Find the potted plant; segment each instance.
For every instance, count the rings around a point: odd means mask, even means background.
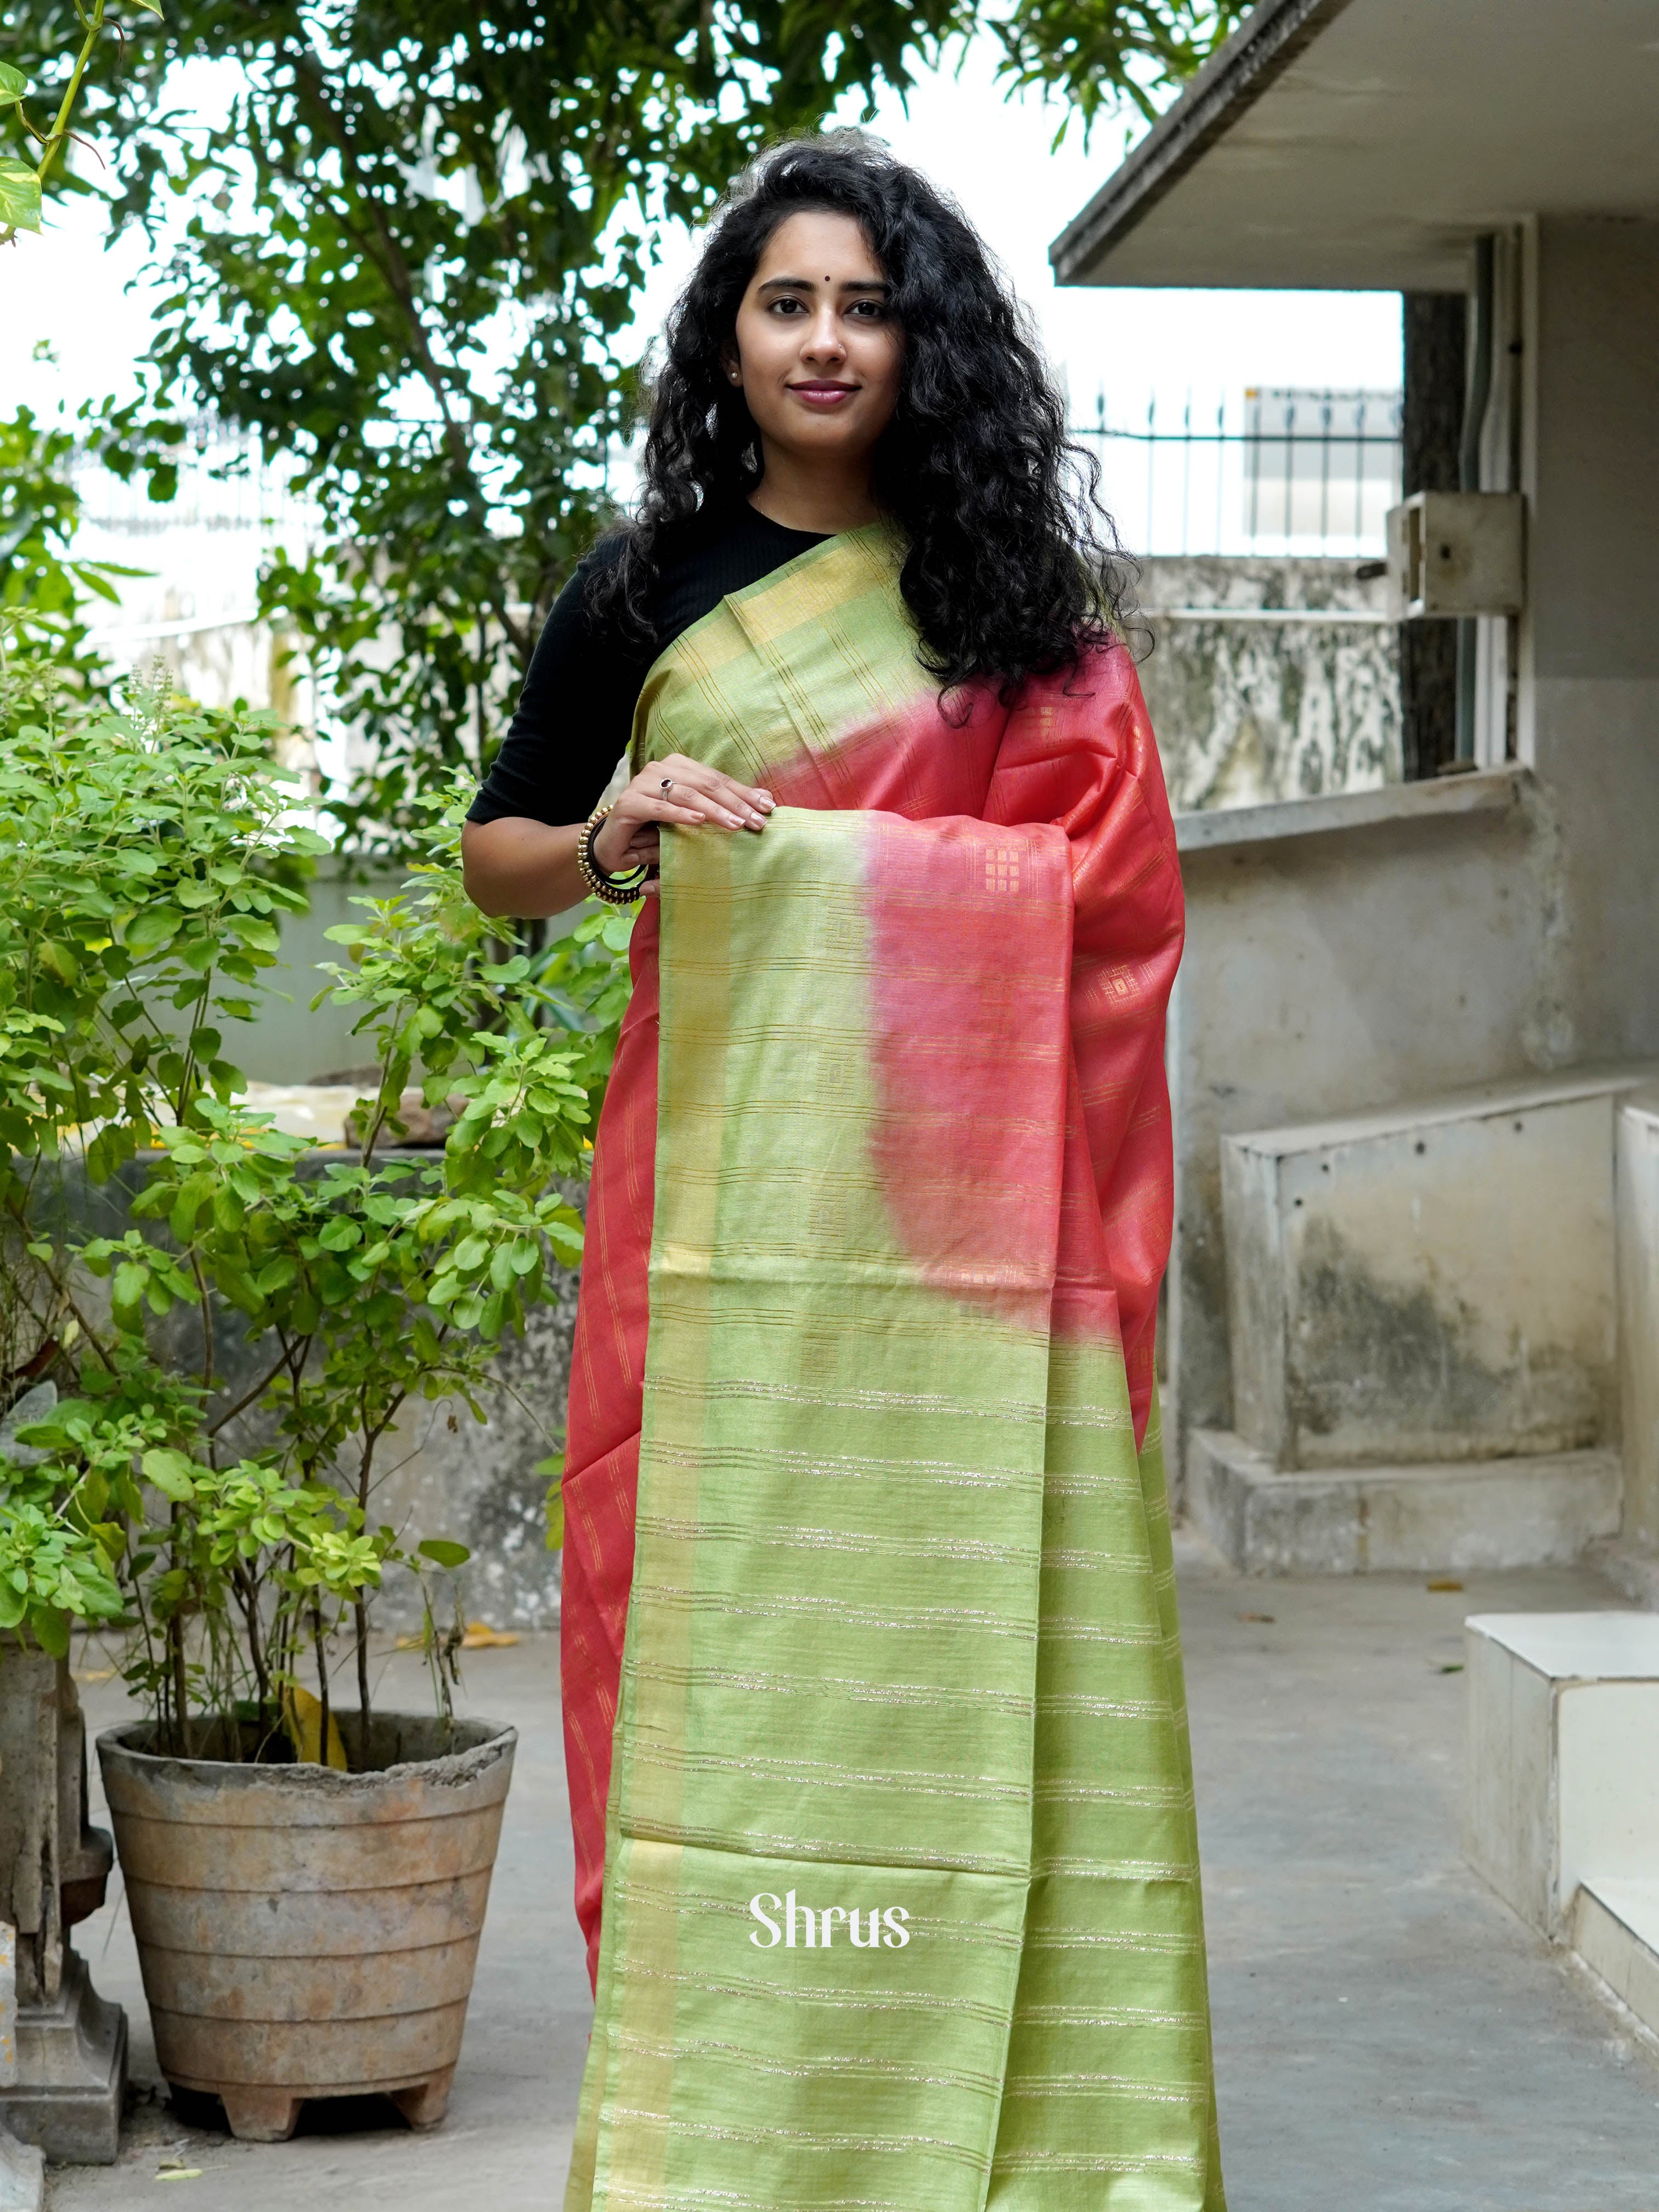
[[[12,679],[0,702],[0,1250],[6,1395],[50,1380],[58,1402],[16,1432],[22,1451],[0,1465],[0,1625],[61,1651],[76,1617],[124,1637],[124,1676],[144,1714],[98,1744],[163,2071],[176,2086],[218,2094],[239,2136],[283,2136],[306,2097],[386,2091],[418,2125],[441,2118],[457,2056],[512,1759],[513,1730],[452,1715],[461,1546],[376,1522],[376,1450],[410,1398],[463,1400],[481,1420],[493,1348],[543,1293],[550,1256],[576,1257],[581,1225],[558,1180],[580,1172],[604,1045],[581,1032],[580,1006],[544,1026],[526,956],[498,945],[459,888],[459,795],[437,808],[409,888],[334,935],[350,954],[332,985],[375,1038],[381,1076],[353,1152],[323,1151],[248,1109],[225,1038],[248,1019],[320,839],[304,827],[270,760],[270,717],[201,713],[149,695],[121,714]],[[424,1716],[374,1710],[368,1640],[374,1595],[394,1573],[417,1578],[435,1705]],[[441,1156],[393,1152],[398,1104],[412,1082],[456,1114]]]

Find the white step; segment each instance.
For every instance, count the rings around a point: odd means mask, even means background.
[[[1604,1449],[1398,1466],[1282,1471],[1266,1454],[1231,1431],[1195,1431],[1188,1438],[1185,1504],[1194,1520],[1237,1568],[1253,1574],[1478,1570],[1570,1562],[1620,1528],[1621,1478],[1618,1455]]]
[[[1611,1610],[1602,1613],[1474,1615],[1466,1621],[1464,1844],[1470,1863],[1524,1919],[1553,1939],[1569,1936],[1575,1895],[1581,1884],[1659,1881],[1659,1615]]]
[[[1574,1902],[1572,1940],[1573,1948],[1649,2030],[1659,2035],[1659,1877],[1644,1880],[1598,1877],[1581,1884]]]

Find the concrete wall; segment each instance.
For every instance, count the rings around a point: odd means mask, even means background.
[[[1549,1066],[1553,1032],[1545,950],[1558,846],[1547,808],[1526,774],[1512,770],[1226,813],[1184,814],[1176,822],[1188,903],[1188,949],[1172,1007],[1170,1054],[1176,1126],[1176,1224],[1169,1292],[1168,1353],[1177,1430],[1234,1426],[1222,1212],[1221,1136],[1414,1100]]]
[[[561,1272],[556,1301],[531,1310],[523,1340],[507,1337],[492,1364],[492,1386],[484,1401],[489,1419],[482,1426],[459,1401],[411,1403],[385,1442],[374,1515],[416,1534],[439,1534],[468,1545],[473,1557],[458,1573],[460,1600],[467,1619],[483,1618],[493,1627],[546,1628],[558,1622],[561,1556],[546,1549],[544,1504],[549,1478],[537,1469],[564,1435],[578,1277]],[[419,1604],[410,1577],[389,1581],[379,1616],[384,1624],[407,1626],[416,1617]]]
[[[368,917],[350,903],[355,897],[386,897],[402,887],[405,872],[375,869],[361,878],[346,862],[330,858],[319,863],[307,914],[288,917],[283,926],[279,962],[267,975],[265,1000],[257,1020],[245,1027],[232,1025],[226,1030],[227,1054],[251,1081],[289,1085],[310,1083],[320,1077],[370,1066],[376,1058],[372,1037],[353,1037],[350,1025],[366,1009],[326,1004],[312,1012],[310,1000],[331,981],[317,963],[326,961],[347,962],[346,948],[329,942],[325,933],[337,924],[365,921]]]
[[[1659,1056],[1659,417],[1651,364],[1659,357],[1659,221],[1544,217],[1524,227],[1519,254],[1504,258],[1504,348],[1482,469],[1494,489],[1509,483],[1511,450],[1528,506],[1528,594],[1515,640],[1513,732],[1519,769],[1501,766],[1511,720],[1502,701],[1488,698],[1481,727],[1486,772],[1431,785],[1223,814],[1188,812],[1178,823],[1189,902],[1188,950],[1175,1004],[1170,1051],[1176,1119],[1177,1224],[1167,1334],[1177,1428],[1233,1426],[1221,1200],[1220,1136],[1360,1111],[1512,1076]],[[1186,757],[1175,755],[1172,782],[1185,792]]]
[[[1184,557],[1149,558],[1143,565],[1139,591],[1154,644],[1139,668],[1173,804],[1178,810],[1230,807],[1382,787],[1401,778],[1397,629],[1382,618],[1382,583],[1358,580],[1353,560]]]
[[[1621,1096],[1653,1078],[1649,1069],[1488,1086],[1464,1100],[1222,1139],[1235,1427],[1279,1469],[1446,1462],[1578,1451],[1618,1437],[1614,1237],[1614,1126]]]

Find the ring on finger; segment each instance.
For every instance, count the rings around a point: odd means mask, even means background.
[[[665,795],[670,793],[672,787],[672,779],[665,775],[660,781],[660,789]]]

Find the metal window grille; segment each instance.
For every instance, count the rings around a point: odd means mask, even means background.
[[[1073,425],[1073,436],[1097,451],[1102,465],[1101,494],[1128,550],[1142,555],[1261,555],[1374,557],[1383,552],[1385,513],[1400,498],[1401,401],[1399,392],[1251,388],[1237,398],[1196,403],[1190,394],[1179,406],[1152,395],[1141,415],[1113,414],[1103,388],[1097,398],[1095,422]]]

